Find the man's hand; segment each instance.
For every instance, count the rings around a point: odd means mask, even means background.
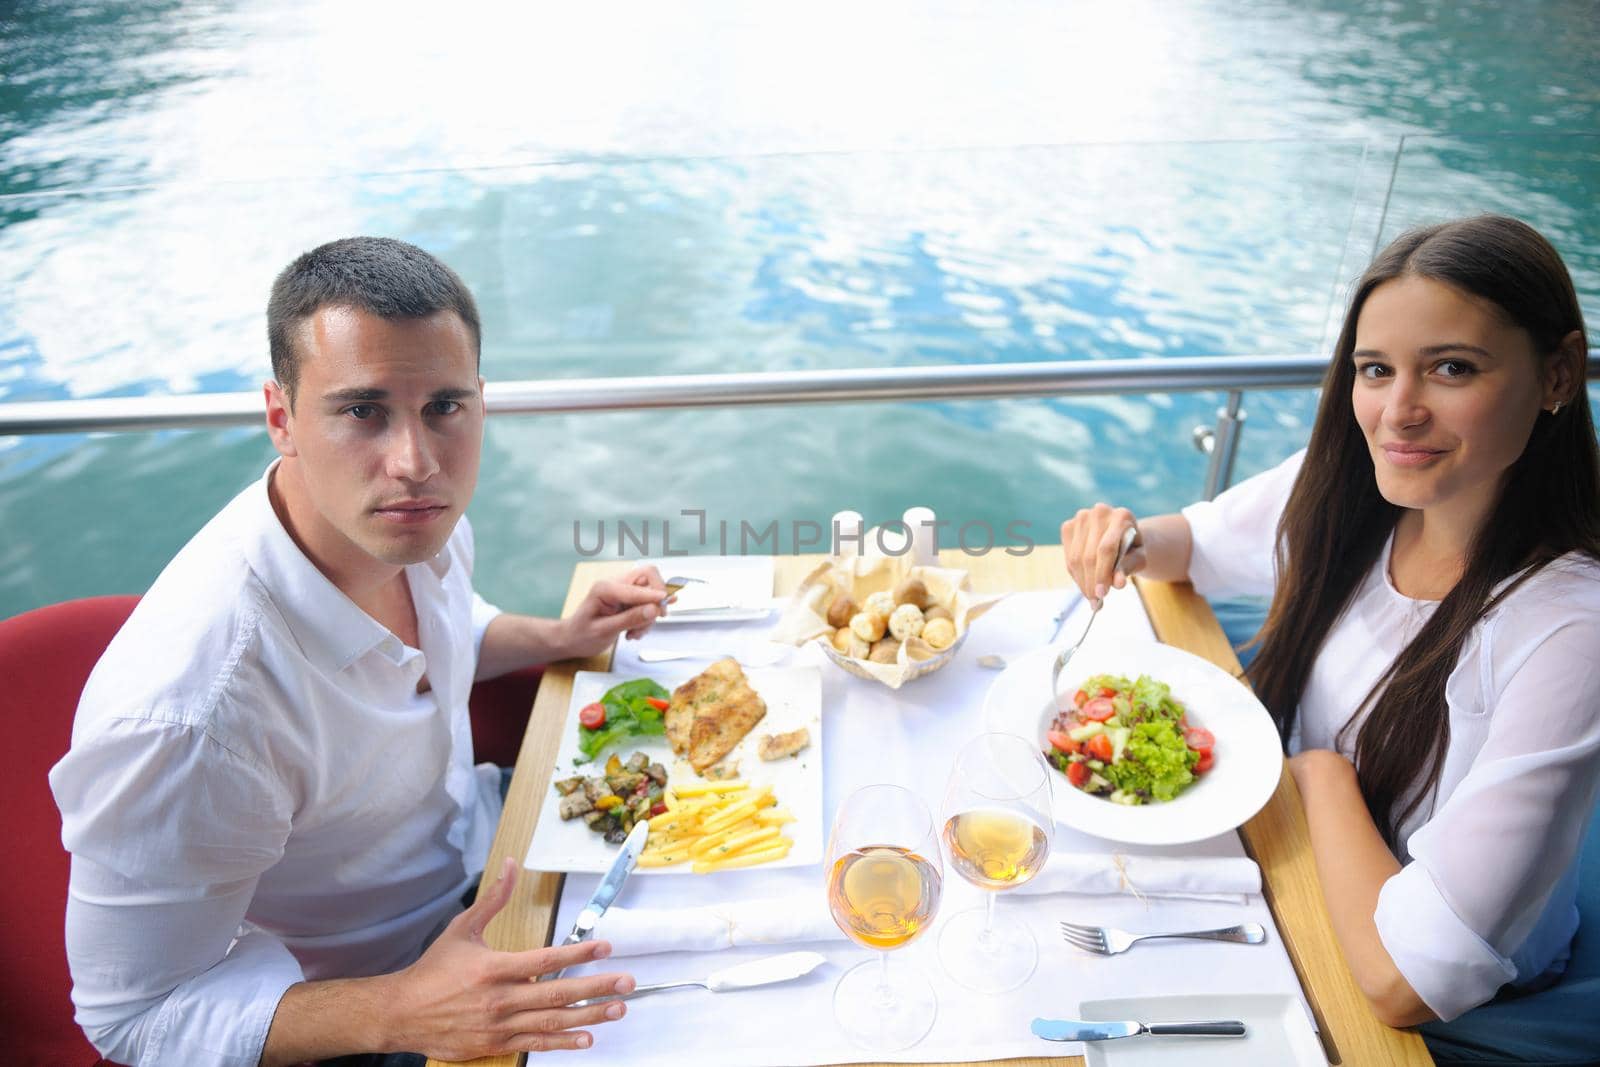
[[[508,857],[497,880],[483,885],[473,906],[454,920],[414,965],[392,976],[391,1016],[399,1027],[388,1042],[393,1048],[421,1052],[435,1058],[458,1061],[511,1052],[588,1048],[593,1036],[577,1028],[621,1018],[627,1009],[620,1000],[578,1008],[569,1006],[579,1000],[614,996],[634,990],[634,979],[620,972],[539,982],[538,976],[608,956],[611,947],[604,941],[518,952],[497,952],[483,943],[482,931],[509,899],[516,879],[516,864]]]
[[[608,648],[620,632],[633,640],[643,635],[663,612],[660,604],[667,596],[666,586],[654,566],[640,566],[621,578],[596,581],[572,616],[562,620],[563,636],[562,644],[567,657],[577,658],[592,656]]]

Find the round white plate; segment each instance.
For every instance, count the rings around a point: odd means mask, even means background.
[[[1132,678],[1145,673],[1169,685],[1173,698],[1185,706],[1190,724],[1210,730],[1216,738],[1215,767],[1173,800],[1137,806],[1120,805],[1071,787],[1059,772],[1053,780],[1053,807],[1056,820],[1080,832],[1118,842],[1155,845],[1181,844],[1206,839],[1237,828],[1263,807],[1278,785],[1284,759],[1277,730],[1265,708],[1244,685],[1207,661],[1179,649],[1154,642],[1132,642],[1117,647],[1081,648],[1060,676],[1059,690],[1068,696],[1091,674],[1116,674]],[[1049,747],[1045,735],[1057,712],[1049,690],[1051,667],[1060,648],[1046,646],[1019,658],[998,676],[985,698],[984,717],[988,729],[1017,734],[1037,741],[1043,751]]]

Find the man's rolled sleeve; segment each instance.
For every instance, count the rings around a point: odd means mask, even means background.
[[[79,740],[50,776],[63,817],[63,842],[73,854],[65,922],[65,941],[79,1023],[102,1054],[120,1063],[196,1067],[227,1067],[258,1062],[273,1014],[285,988],[303,979],[300,966],[280,941],[243,924],[261,874],[280,858],[290,819],[286,803],[257,766],[193,726],[115,718]]]
[[[502,613],[502,609],[490,603],[474,591],[471,606],[471,628],[473,644],[476,656],[481,654],[484,635],[490,623]]]
[[[1516,977],[1516,966],[1468,927],[1449,905],[1422,863],[1413,861],[1383,885],[1374,917],[1378,933],[1393,962],[1423,1002],[1443,1021],[1448,1021],[1491,999],[1499,988]]]

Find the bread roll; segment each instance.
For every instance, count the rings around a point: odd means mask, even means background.
[[[849,626],[855,635],[861,639],[870,643],[882,639],[887,629],[886,619],[869,611],[862,611],[851,618]]]
[[[900,583],[894,591],[893,596],[896,605],[912,604],[922,610],[931,604],[931,597],[924,583],[919,578],[907,578]]]
[[[848,626],[850,618],[858,612],[858,605],[848,593],[839,593],[828,607],[826,617],[828,624],[836,629]]]
[[[871,646],[868,658],[874,662],[885,664],[892,664],[896,662],[901,642],[891,637],[887,637],[880,640]]]
[[[919,636],[935,649],[940,650],[946,649],[954,643],[956,636],[955,628],[953,622],[947,618],[937,618],[926,622]]]
[[[921,635],[924,625],[924,617],[919,607],[910,603],[903,603],[896,607],[888,622],[888,630],[894,638],[901,641]]]
[[[863,611],[876,615],[886,620],[894,611],[896,603],[892,594],[887,591],[880,591],[871,594],[867,597],[863,607]]]

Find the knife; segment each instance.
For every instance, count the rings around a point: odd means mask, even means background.
[[[1052,620],[1054,625],[1049,638],[1046,643],[1053,643],[1059,635],[1067,617],[1071,614],[1072,610],[1082,597],[1082,593],[1074,590],[1063,605],[1060,611]]]
[[[1035,1018],[1030,1029],[1036,1036],[1053,1041],[1093,1041],[1117,1039],[1146,1034],[1157,1036],[1245,1036],[1246,1028],[1241,1021],[1217,1021],[1145,1024],[1137,1021],[1094,1021],[1054,1020]]]
[[[818,952],[801,951],[787,953],[746,962],[719,970],[700,980],[684,980],[639,986],[631,993],[615,998],[602,998],[626,1000],[664,990],[696,986],[718,993],[784,982],[806,975],[827,960]],[[574,1007],[599,1002],[594,1000],[576,1003]]]
[[[649,827],[648,820],[640,820],[634,825],[601,881],[580,913],[571,931],[561,945],[575,945],[592,937],[595,926],[617,896],[622,886],[634,868],[647,840]],[[542,975],[540,981],[561,977],[563,969]]]

